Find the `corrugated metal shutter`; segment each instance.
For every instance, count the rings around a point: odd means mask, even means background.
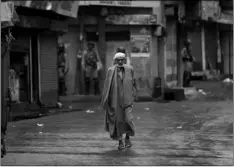
[[[41,96],[41,100],[43,104],[49,107],[57,106],[56,105],[57,100],[58,102],[58,83],[57,64],[57,38],[55,34],[49,33],[42,33],[44,34],[40,34],[39,38],[40,46],[40,78]]]

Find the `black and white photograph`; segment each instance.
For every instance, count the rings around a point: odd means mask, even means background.
[[[0,4],[1,32],[1,153],[1,166],[233,166],[233,47],[233,0],[113,0],[76,0],[72,1],[58,0],[1,0]]]

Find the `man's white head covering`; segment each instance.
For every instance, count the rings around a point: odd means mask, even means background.
[[[125,54],[120,52],[119,52],[115,54],[114,59],[115,60],[118,58],[125,58]]]

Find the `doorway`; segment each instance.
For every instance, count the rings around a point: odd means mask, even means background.
[[[127,57],[130,57],[131,48],[130,41],[130,31],[116,31],[112,32],[107,32],[106,35],[106,68],[104,69],[108,69],[108,68],[113,65],[113,58],[116,52],[118,47],[123,46],[125,48]]]
[[[11,77],[9,79],[10,85],[13,91],[13,100],[19,102],[26,102],[31,100],[30,97],[30,80],[29,61],[29,53],[27,52],[11,51],[10,54],[10,75]]]

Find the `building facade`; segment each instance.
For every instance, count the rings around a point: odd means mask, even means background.
[[[131,63],[135,70],[135,73],[139,87],[139,94],[143,96],[151,96],[152,92],[153,81],[155,77],[159,77],[159,48],[159,39],[162,34],[160,30],[164,26],[162,14],[162,3],[159,1],[87,1],[80,4],[78,15],[78,19],[70,19],[63,23],[68,27],[67,32],[59,37],[59,43],[65,43],[67,46],[67,52],[69,63],[69,70],[67,80],[68,95],[76,94],[80,95],[84,94],[85,83],[84,82],[84,72],[81,66],[81,60],[83,51],[86,50],[87,42],[93,42],[103,64],[103,68],[99,73],[100,90],[102,90],[103,84],[104,83],[106,70],[113,64],[113,57],[118,46],[124,46]]]
[[[55,107],[59,99],[58,90],[58,73],[57,69],[58,55],[58,34],[63,33],[58,28],[53,26],[54,25],[58,24],[69,16],[69,12],[62,14],[62,8],[60,11],[61,4],[49,3],[45,3],[41,1],[18,1],[14,3],[17,6],[16,10],[19,16],[19,20],[20,20],[12,30],[12,34],[15,39],[12,43],[9,52],[11,77],[9,81],[14,90],[12,93],[14,102],[13,109],[22,111],[23,110],[28,110],[31,108],[36,109],[44,106],[49,107]],[[76,13],[78,9],[78,5],[77,8]]]
[[[16,39],[13,43],[11,49],[11,67],[17,68],[20,74],[18,80],[19,90],[18,99],[21,101],[38,102],[42,105],[51,106],[55,106],[57,101],[59,101],[58,86],[58,46],[65,45],[65,53],[69,70],[65,79],[68,95],[83,95],[85,88],[85,73],[81,66],[82,57],[84,52],[87,48],[87,43],[92,41],[95,45],[95,49],[100,55],[103,66],[98,75],[100,90],[101,93],[105,77],[106,71],[113,63],[113,57],[118,47],[123,46],[125,47],[130,64],[134,67],[139,92],[139,96],[152,96],[155,78],[160,78],[162,86],[173,87],[182,86],[182,59],[180,54],[183,46],[183,41],[187,38],[192,39],[192,52],[196,59],[194,66],[194,72],[210,70],[221,71],[219,73],[230,74],[232,70],[232,37],[232,21],[230,21],[231,16],[227,11],[221,10],[221,3],[216,1],[194,1],[192,2],[182,1],[73,1],[68,3],[60,2],[46,1],[41,3],[30,1],[19,1],[17,6],[24,6],[17,9],[20,16],[20,23],[12,30]],[[34,10],[34,15],[29,14]],[[15,55],[20,55],[17,60]]]
[[[202,76],[205,71],[213,71],[217,74],[232,74],[233,65],[232,64],[233,51],[232,47],[233,27],[233,8],[232,1],[227,1],[223,2],[222,0],[218,1],[205,1],[201,0],[196,2],[195,0],[193,4],[187,3],[185,8],[185,17],[187,21],[187,36],[191,39],[192,43],[192,52],[196,59],[194,66],[194,75],[199,74],[199,72]]]

